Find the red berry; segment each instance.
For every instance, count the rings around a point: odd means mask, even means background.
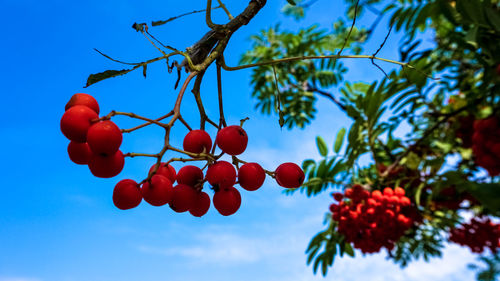
[[[493,155],[489,154],[485,154],[481,157],[479,158],[478,156],[477,162],[483,167],[495,167],[500,166],[500,160],[494,157]]]
[[[386,196],[391,196],[395,193],[393,191],[390,187],[386,187],[385,189],[384,187],[383,194]]]
[[[171,200],[169,204],[170,208],[176,212],[180,213],[188,211],[194,204],[196,199],[196,190],[192,187],[188,185],[182,184],[177,184],[173,189],[173,195]]]
[[[331,204],[329,208],[332,213],[337,213],[339,208],[340,207],[336,204]]]
[[[304,173],[300,167],[294,163],[287,162],[289,163],[284,163],[279,166],[278,167],[275,172],[276,180],[279,185],[286,188],[297,188],[301,186],[305,178]]]
[[[150,182],[145,182],[142,186],[142,195],[145,201],[154,206],[161,206],[166,204],[170,202],[173,196],[173,189],[172,184],[169,179],[162,175],[155,175],[151,177]]]
[[[230,155],[238,155],[244,152],[247,146],[248,140],[248,136],[241,126],[232,125],[224,128],[219,131],[216,137],[216,143],[222,151]]]
[[[342,201],[343,197],[343,194],[338,192],[332,194],[334,199],[337,201]]]
[[[255,163],[246,163],[239,168],[238,175],[238,179],[240,186],[246,190],[250,191],[254,191],[260,188],[263,184],[265,180],[265,172],[263,168],[259,164]]]
[[[374,190],[371,195],[374,200],[378,201],[382,201],[383,196],[381,191],[379,190]]]
[[[113,194],[113,201],[115,206],[120,209],[124,210],[133,208],[138,206],[142,200],[142,196],[140,188],[138,184],[134,180],[128,179],[124,179],[117,183],[114,189]]]
[[[94,176],[102,178],[110,178],[115,176],[119,174],[122,170],[124,166],[124,154],[119,150],[114,154],[110,155],[92,154],[89,161],[88,165],[91,172]]]
[[[228,187],[230,188],[220,190],[216,192],[213,197],[213,202],[214,206],[221,215],[228,216],[234,214],[238,210],[241,205],[241,196],[238,190],[233,187]]]
[[[218,161],[208,167],[206,174],[206,178],[209,183],[213,186],[221,188],[225,188],[232,187],[236,181],[236,172],[232,164],[226,161]]]
[[[166,166],[167,164],[163,162],[161,162],[159,167],[155,174],[164,176],[168,179],[169,179],[171,183],[174,183],[176,179],[176,172],[174,167],[169,164],[168,163],[168,167]],[[156,164],[153,164],[150,169],[148,174],[150,175],[153,171],[155,167]]]
[[[87,142],[91,150],[96,154],[101,154],[110,155],[115,153],[119,149],[122,142],[122,133],[118,126],[114,122],[107,120],[93,124],[89,129],[87,133]]]
[[[405,195],[405,191],[404,189],[400,187],[396,187],[394,190],[394,194],[397,196],[401,197]]]
[[[400,200],[398,196],[394,195],[392,196],[390,196],[389,199],[389,203],[393,204],[394,205],[398,205],[400,204]]]
[[[183,167],[178,171],[176,179],[179,184],[185,184],[191,186],[195,186],[202,181],[204,176],[202,170],[199,168],[195,166],[189,165]]]
[[[475,133],[487,130],[487,125],[486,127],[485,119],[477,119],[479,120],[475,120],[473,125]]]
[[[491,152],[498,158],[500,158],[500,142],[499,142],[494,145],[495,146],[490,147]]]
[[[65,111],[72,107],[76,105],[81,105],[89,107],[91,109],[98,114],[99,114],[99,106],[96,100],[90,95],[83,93],[76,93],[78,94],[74,94],[68,102],[65,107]]]
[[[344,194],[346,198],[352,198],[353,196],[353,190],[351,188],[347,188],[344,190]]]
[[[499,128],[499,126],[497,118],[494,116],[492,116],[484,120],[484,125],[491,133],[491,130],[494,130]]]
[[[402,197],[401,199],[400,197],[400,202],[401,206],[410,206],[411,204],[411,202],[409,198],[407,197]]]
[[[195,200],[193,205],[189,210],[189,211],[192,215],[196,217],[200,217],[207,213],[210,207],[210,198],[208,194],[204,192],[197,192]]]
[[[376,207],[378,205],[376,200],[372,198],[368,198],[366,202],[367,206],[372,207]]]
[[[67,149],[70,160],[77,164],[88,164],[88,162],[92,154],[92,153],[87,143],[80,143],[71,141],[69,144]]]
[[[210,150],[212,146],[212,141],[209,135],[206,131],[202,130],[191,130],[185,137],[183,141],[183,146],[184,150],[193,153],[201,153],[205,151],[205,153],[210,153]]]
[[[93,123],[92,121],[99,119],[98,114],[88,107],[81,105],[76,105],[67,110],[63,115],[61,119],[60,126],[62,133],[69,139],[76,142],[86,142],[87,136],[87,132],[90,127]]]

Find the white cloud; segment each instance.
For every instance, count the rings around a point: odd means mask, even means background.
[[[177,244],[173,247],[156,247],[141,245],[138,250],[145,253],[170,257],[184,257],[189,267],[195,266],[200,267],[207,266],[214,270],[221,268],[241,269],[243,273],[250,268],[259,268],[259,273],[253,272],[239,280],[255,279],[262,273],[268,281],[281,281],[290,280],[299,281],[325,280],[320,273],[313,275],[311,267],[305,264],[306,258],[304,251],[313,234],[321,229],[321,216],[309,214],[295,220],[284,214],[279,223],[271,223],[248,226],[227,226],[211,225],[186,240],[185,244]],[[409,281],[432,280],[437,281],[460,280],[473,280],[474,272],[467,270],[467,264],[474,262],[474,256],[466,249],[451,245],[444,250],[443,257],[432,259],[428,262],[421,260],[413,262],[407,267],[402,269],[391,261],[386,259],[386,253],[363,256],[358,252],[355,258],[346,257],[342,258],[337,257],[334,266],[330,268],[327,277],[337,280],[350,281],[367,279],[373,281]]]

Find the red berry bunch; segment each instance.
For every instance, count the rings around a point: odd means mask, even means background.
[[[495,176],[500,175],[500,122],[497,117],[494,116],[486,119],[476,120],[474,123],[474,133],[472,139],[472,147],[475,157],[476,164],[486,169],[491,176]]]
[[[204,176],[203,170],[195,166],[189,165],[183,167],[176,173],[175,169],[169,164],[163,163],[155,170],[155,164],[150,169],[150,175],[155,172],[150,179],[145,181],[139,190],[139,184],[132,180],[123,180],[116,185],[113,198],[116,206],[121,209],[133,208],[140,203],[140,195],[150,204],[154,206],[160,206],[168,204],[172,210],[179,213],[188,211],[194,216],[200,217],[207,213],[210,207],[210,198],[208,194],[202,191],[204,182],[208,182],[211,186],[214,193],[212,201],[215,208],[221,215],[228,216],[233,214],[241,207],[241,194],[234,186],[238,183],[242,188],[248,191],[254,191],[260,188],[265,181],[266,171],[257,163],[244,163],[240,168],[226,161],[219,160],[209,164]],[[230,126],[220,130],[216,137],[216,143],[223,152],[233,156],[243,153],[246,148],[248,140],[246,132],[239,126]],[[184,137],[183,144],[184,151],[194,154],[209,154],[212,148],[212,140],[207,132],[203,130],[192,130]],[[292,188],[298,187],[303,183],[304,174],[301,168],[293,163],[284,163],[277,168],[275,173],[277,182],[282,186]]]
[[[441,190],[433,200],[434,206],[439,209],[443,208],[451,210],[458,210],[461,206],[464,201],[468,201],[470,205],[478,204],[478,202],[470,193],[466,192],[459,192],[455,186],[450,186]]]
[[[301,168],[293,163],[285,163],[279,166],[274,173],[265,170],[257,163],[248,163],[235,157],[245,152],[248,142],[248,136],[241,126],[234,125],[219,129],[214,142],[224,152],[216,157],[210,136],[205,130],[191,130],[183,139],[183,151],[179,149],[171,149],[184,153],[197,160],[208,161],[206,173],[197,166],[188,165],[183,167],[177,172],[169,163],[175,160],[154,164],[149,170],[147,178],[139,183],[131,179],[124,179],[117,183],[113,192],[113,201],[116,207],[123,210],[134,208],[140,204],[143,198],[149,205],[158,206],[169,205],[172,210],[180,213],[189,211],[193,216],[200,217],[208,212],[211,202],[209,195],[202,191],[204,183],[208,182],[214,192],[213,203],[218,212],[225,216],[234,214],[241,207],[241,194],[234,186],[238,183],[244,190],[255,191],[263,185],[267,173],[275,176],[279,185],[288,188],[297,188],[304,182],[304,174]],[[75,94],[66,105],[66,111],[61,120],[61,131],[71,141],[67,149],[71,160],[78,164],[87,164],[95,176],[104,178],[113,177],[120,173],[124,165],[124,156],[135,156],[132,152],[124,155],[119,149],[122,142],[122,130],[108,119],[118,113],[114,112],[103,118],[99,118],[99,105],[92,96],[85,94]],[[219,159],[224,154],[232,155],[233,164]],[[146,155],[160,159],[158,155]],[[137,115],[127,114],[133,117]],[[153,123],[158,121],[148,121]]]
[[[451,230],[449,240],[462,246],[466,246],[470,248],[473,253],[482,253],[487,247],[495,254],[500,246],[500,224],[496,224],[491,221],[490,218],[474,218],[468,223],[461,224],[460,227]]]
[[[96,100],[88,94],[79,93],[74,95],[65,106],[66,110],[61,119],[60,126],[62,132],[70,141],[68,148],[68,153],[71,160],[77,164],[87,165],[94,176],[104,178],[109,178],[118,175],[122,170],[124,166],[124,155],[119,149],[122,142],[122,133],[120,129],[116,124],[109,120],[101,120],[98,115],[99,113],[99,106]]]
[[[338,221],[338,232],[344,235],[347,242],[352,243],[355,248],[359,249],[364,253],[372,253],[379,252],[383,246],[391,251],[395,244],[400,238],[414,223],[411,212],[411,202],[409,198],[405,196],[405,190],[396,186],[395,190],[388,187],[382,191],[377,190],[370,192],[359,185],[355,185],[351,188],[347,188],[343,193],[336,193],[332,194],[335,200],[340,203],[330,205],[333,220]]]

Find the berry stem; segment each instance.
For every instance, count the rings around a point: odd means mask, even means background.
[[[133,153],[132,152],[124,154],[124,157],[132,157],[130,158],[139,157],[152,157],[157,158],[158,156],[158,154],[154,154],[140,153]]]
[[[219,110],[220,120],[220,124],[219,128],[226,127],[227,127],[226,121],[225,120],[223,108],[222,89],[221,67],[221,65],[217,63],[217,80],[218,92]]]
[[[144,127],[148,126],[155,123],[151,122],[147,122],[143,124],[129,129],[121,129],[122,133],[129,133]],[[153,121],[160,121],[173,115],[175,113],[172,111],[167,114],[156,119]]]

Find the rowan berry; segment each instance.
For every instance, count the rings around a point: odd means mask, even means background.
[[[183,141],[183,149],[188,152],[195,153],[209,153],[212,146],[212,141],[209,135],[206,131],[202,130],[191,130],[185,137]]]
[[[217,191],[216,191],[213,197],[213,204],[219,213],[225,216],[228,216],[233,214],[240,208],[241,204],[241,196],[238,190],[234,187],[231,187]]]
[[[278,167],[275,171],[276,180],[279,185],[286,188],[297,188],[301,186],[305,178],[304,172],[299,166],[294,163],[287,162],[289,163],[284,163],[278,166]]]
[[[143,184],[141,189],[142,195],[145,201],[154,206],[161,206],[166,204],[170,202],[173,196],[173,187],[171,181],[166,177],[162,175],[153,175],[149,181],[147,181]]]
[[[122,170],[124,166],[124,154],[119,150],[111,155],[92,154],[89,160],[88,166],[92,174],[97,177],[104,178],[110,178],[115,176],[119,174]]]
[[[98,115],[93,110],[86,106],[80,105],[75,105],[67,110],[63,115],[61,119],[60,126],[63,135],[72,141],[83,143],[87,141],[87,133],[91,125],[99,119]]]
[[[244,152],[247,146],[248,141],[248,137],[244,129],[240,126],[232,125],[234,126],[229,126],[222,129],[217,133],[216,139],[216,143],[223,152],[232,155],[238,155]]]
[[[249,191],[254,191],[260,188],[263,184],[265,180],[266,175],[264,170],[259,164],[255,163],[246,163],[239,168],[238,175],[238,181],[241,187]]]
[[[113,191],[113,195],[112,197],[114,205],[118,208],[122,210],[130,209],[138,206],[142,200],[142,196],[140,186],[133,180],[129,179],[125,179],[118,182],[115,187]]]
[[[203,173],[201,169],[195,166],[189,165],[182,167],[178,172],[176,178],[178,183],[181,184],[185,184],[193,187],[203,181],[203,177],[204,177]]]
[[[111,155],[115,153],[119,149],[122,142],[122,133],[118,126],[113,122],[109,120],[94,123],[88,130],[87,135],[87,142],[89,146],[93,153],[98,154]]]
[[[70,160],[77,164],[88,164],[90,158],[92,154],[92,153],[87,143],[80,143],[72,141],[69,144],[67,149]]]
[[[90,95],[83,93],[77,93],[72,96],[66,105],[65,108],[66,111],[70,108],[76,105],[81,105],[89,107],[91,109],[98,114],[99,114],[99,106],[95,98]]]

